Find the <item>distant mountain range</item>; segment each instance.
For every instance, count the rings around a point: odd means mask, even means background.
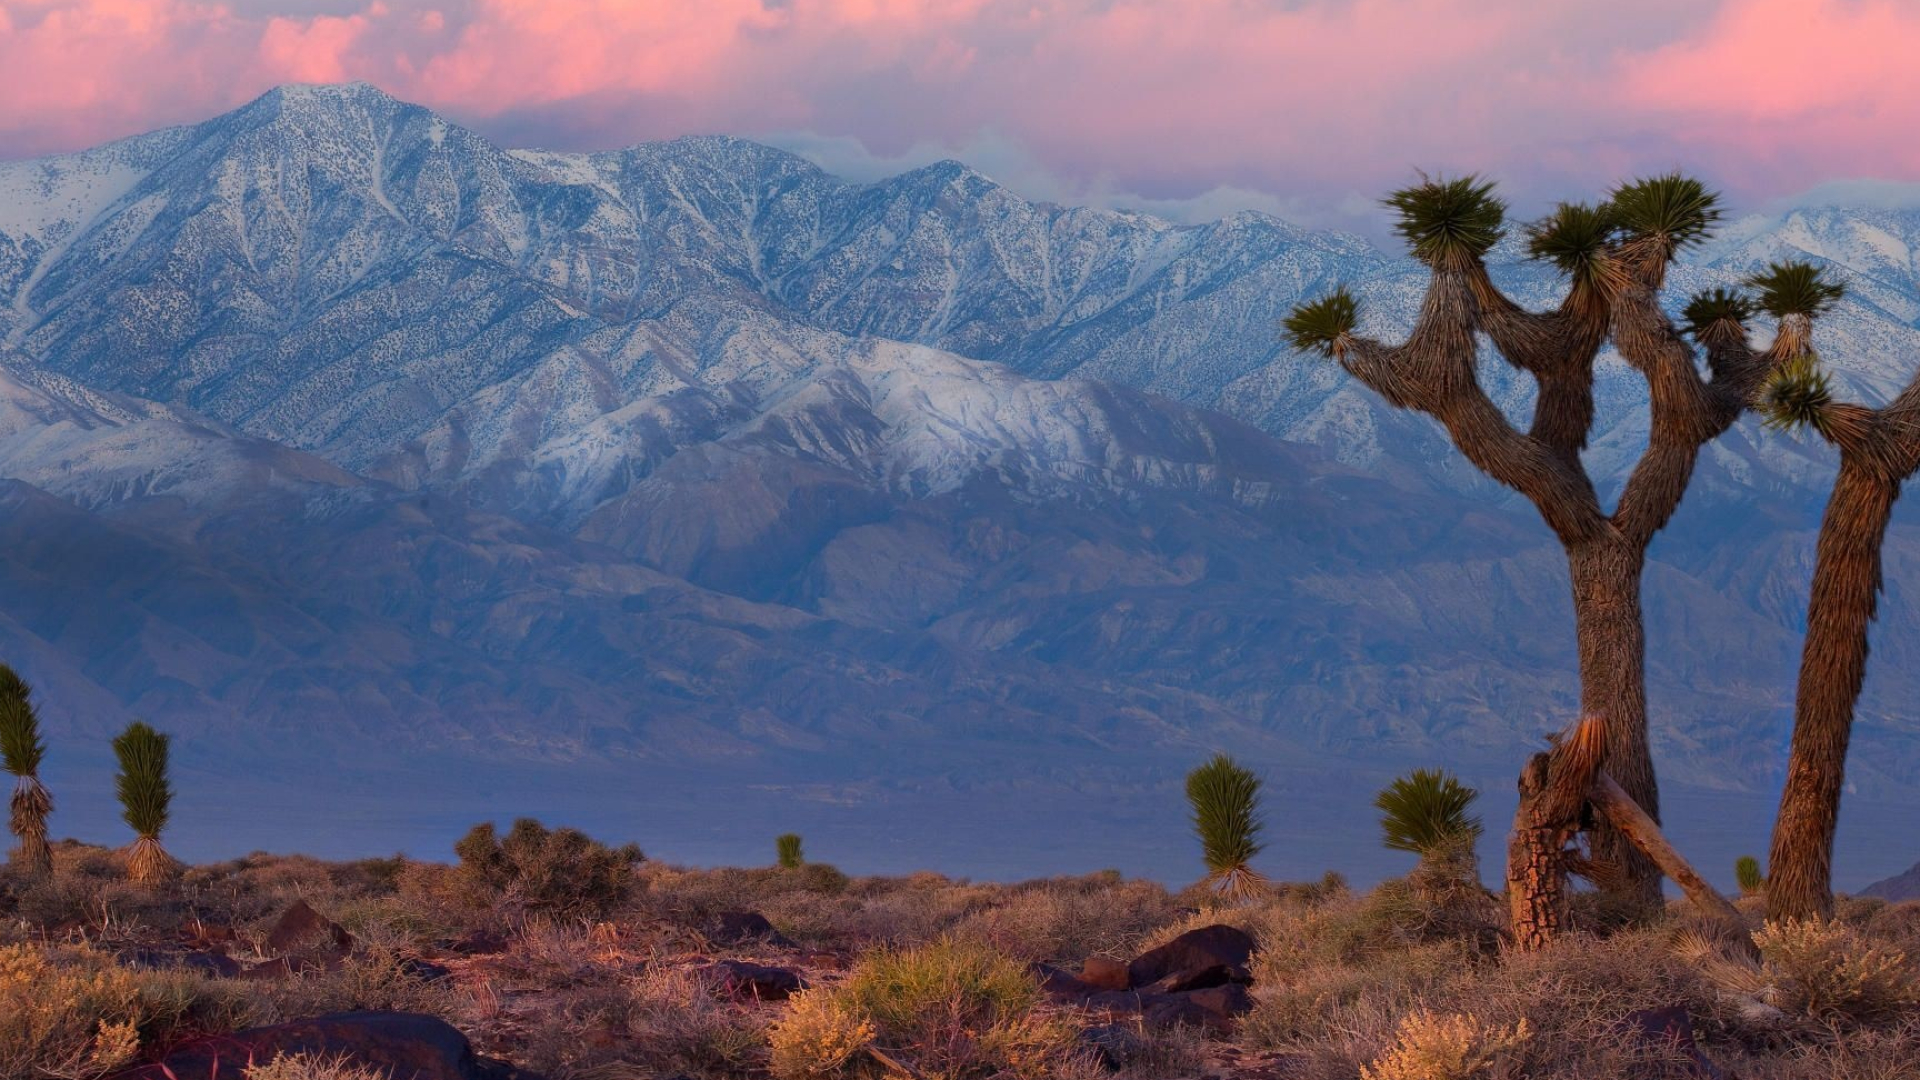
[[[589,155],[503,149],[433,113],[360,86],[283,88],[209,122],[0,169],[0,649],[41,687],[58,733],[98,735],[139,714],[201,742],[280,758],[377,740],[393,753],[753,767],[799,783],[825,764],[1071,786],[1136,753],[1178,766],[1217,746],[1269,760],[1359,762],[1382,769],[1438,760],[1499,777],[1573,710],[1572,629],[1559,550],[1528,510],[1471,473],[1425,420],[1392,412],[1329,364],[1287,350],[1276,323],[1298,299],[1347,281],[1382,334],[1407,325],[1423,286],[1415,266],[1358,240],[1247,213],[1192,227],[1140,214],[1031,203],[953,161],[865,185],[842,182],[789,153],[730,138],[695,138]],[[1745,425],[1720,442],[1649,572],[1654,717],[1661,768],[1682,786],[1765,794],[1781,766],[1811,542],[1830,462],[1822,448]],[[1852,291],[1816,338],[1852,393],[1884,398],[1920,363],[1920,212],[1813,209],[1737,222],[1675,274],[1675,297],[1790,255],[1834,265]],[[1853,779],[1863,798],[1907,800],[1920,753],[1919,531],[1909,510],[1898,519]],[[1592,463],[1616,484],[1645,433],[1636,378],[1609,362]],[[1521,297],[1549,303],[1557,284],[1541,267],[1507,257],[1497,271]],[[1526,408],[1525,382],[1489,364],[1489,385],[1505,407]]]

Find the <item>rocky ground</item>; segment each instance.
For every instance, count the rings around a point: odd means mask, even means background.
[[[576,1080],[699,1078],[1270,1078],[1406,1080],[1536,1077],[1892,1078],[1912,1075],[1920,1050],[1920,905],[1849,900],[1834,925],[1758,933],[1759,956],[1675,912],[1651,925],[1624,926],[1585,902],[1582,935],[1542,954],[1510,955],[1499,940],[1499,905],[1481,889],[1399,880],[1358,895],[1337,879],[1281,887],[1234,906],[1112,874],[1008,884],[973,883],[932,874],[853,880],[826,866],[698,871],[664,866],[554,833],[448,865],[398,859],[340,863],[264,855],[191,869],[167,885],[131,885],[113,852],[67,842],[51,880],[0,875],[0,1077],[78,1080]]]

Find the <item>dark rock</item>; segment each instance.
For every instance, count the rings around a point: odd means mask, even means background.
[[[1189,974],[1224,965],[1232,982],[1251,982],[1247,969],[1254,947],[1251,937],[1237,928],[1217,924],[1190,931],[1165,944],[1138,957],[1129,966],[1130,986],[1145,987],[1172,976],[1187,979]]]
[[[1238,983],[1228,983],[1208,988],[1195,990],[1183,995],[1188,1001],[1205,1010],[1216,1019],[1214,1026],[1227,1026],[1235,1018],[1252,1010],[1253,1001],[1246,987]]]
[[[736,945],[758,942],[780,947],[793,947],[793,942],[781,935],[764,916],[754,912],[722,912],[710,924],[706,937],[717,945]]]
[[[1650,1043],[1667,1048],[1679,1059],[1687,1063],[1689,1073],[1700,1080],[1728,1080],[1727,1073],[1705,1056],[1698,1046],[1691,1017],[1685,1006],[1676,1005],[1633,1012],[1622,1021],[1622,1028]]]
[[[415,957],[403,957],[397,965],[402,973],[425,982],[436,982],[449,979],[454,975],[451,969],[443,965]]]
[[[353,936],[342,927],[321,915],[301,899],[284,912],[268,935],[266,946],[269,951],[282,955],[330,953],[344,955],[352,949]]]
[[[807,981],[795,971],[785,968],[755,964],[734,960],[720,960],[705,966],[701,971],[721,984],[730,995],[765,1000],[783,1000],[795,992],[809,988]]]
[[[508,940],[500,934],[484,929],[474,929],[458,938],[444,940],[436,943],[443,950],[456,956],[472,956],[495,955],[505,952],[509,946]]]
[[[1044,992],[1057,998],[1072,1000],[1082,999],[1098,990],[1073,974],[1055,966],[1037,962],[1029,965],[1029,970],[1039,982]]]
[[[345,956],[318,956],[310,954],[278,957],[248,967],[239,972],[238,977],[250,981],[275,981],[307,973],[338,970],[345,966],[346,960]]]
[[[1125,990],[1131,986],[1129,965],[1123,962],[1108,957],[1090,957],[1084,962],[1079,978],[1085,984],[1099,990]]]
[[[1076,1038],[1081,1045],[1093,1051],[1100,1064],[1110,1071],[1119,1071],[1150,1049],[1150,1043],[1139,1031],[1127,1024],[1109,1023],[1082,1030]]]
[[[1247,983],[1251,981],[1247,970],[1223,964],[1192,968],[1172,974],[1156,982],[1150,989],[1165,993],[1179,993],[1238,983]]]
[[[220,951],[204,950],[175,950],[147,947],[134,947],[120,951],[115,958],[125,967],[147,970],[184,970],[212,977],[232,978],[241,974],[241,965]]]
[[[117,1074],[114,1080],[242,1080],[249,1063],[264,1063],[282,1054],[303,1053],[328,1057],[343,1056],[357,1064],[370,1066],[403,1080],[536,1080],[504,1064],[477,1058],[464,1034],[435,1017],[417,1014],[362,1012],[335,1014],[199,1040],[175,1048],[159,1061]]]

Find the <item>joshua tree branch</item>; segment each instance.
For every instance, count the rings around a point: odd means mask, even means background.
[[[1361,337],[1347,337],[1335,353],[1346,370],[1395,406],[1423,412],[1439,420],[1460,452],[1490,477],[1530,499],[1556,534],[1571,543],[1586,540],[1607,526],[1590,480],[1576,462],[1542,439],[1517,430],[1488,397],[1476,378],[1474,331],[1476,314],[1469,272],[1436,269],[1420,319],[1406,343],[1395,348]]]

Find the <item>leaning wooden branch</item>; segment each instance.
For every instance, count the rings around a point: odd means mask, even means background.
[[[1741,917],[1733,904],[1707,882],[1679,853],[1664,836],[1658,825],[1603,768],[1598,773],[1589,794],[1590,801],[1596,810],[1607,817],[1618,831],[1655,862],[1663,874],[1680,886],[1690,902],[1704,914],[1738,923]]]

